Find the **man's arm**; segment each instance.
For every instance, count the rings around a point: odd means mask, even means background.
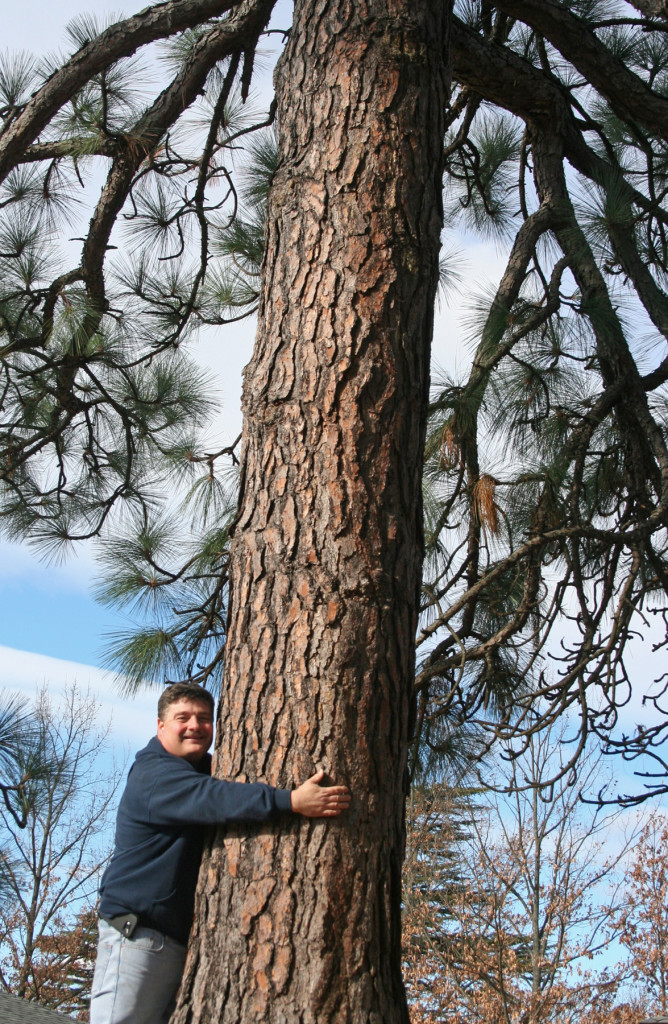
[[[197,773],[185,759],[170,756],[142,766],[140,771],[137,765],[132,769],[124,798],[126,803],[131,795],[133,807],[139,801],[138,813],[133,816],[144,819],[150,826],[200,824],[235,824],[240,822],[263,821],[283,812],[292,812],[308,817],[337,817],[351,802],[346,786],[319,786],[325,774],[322,770],[293,791],[276,789],[263,783],[246,783],[221,780]]]
[[[293,812],[308,817],[336,817],[350,805],[351,797],[346,786],[329,786],[325,787],[320,785],[325,776],[325,772],[320,770],[314,775],[291,793],[291,808]]]

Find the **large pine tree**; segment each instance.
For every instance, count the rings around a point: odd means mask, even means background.
[[[355,793],[353,806],[342,823],[229,834],[213,844],[198,901],[191,956],[176,1021],[235,1020],[407,1020],[400,968],[400,893],[406,768],[422,548],[421,465],[426,425],[430,349],[441,224],[442,141],[446,99],[447,10],[426,2],[377,0],[363,5],[307,0],[296,5],[293,30],[277,75],[278,162],[269,199],[263,281],[255,351],[245,374],[241,496],[230,551],[230,612],[214,771],[228,777],[262,777],[289,787],[322,766]]]

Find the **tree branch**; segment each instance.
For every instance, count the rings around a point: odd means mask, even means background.
[[[668,100],[655,92],[638,76],[626,68],[597,37],[589,27],[566,7],[551,0],[497,0],[496,7],[529,24],[548,40],[610,104],[613,109],[624,120],[635,121],[653,134],[662,138],[668,137]]]
[[[236,8],[249,5],[239,0],[172,0],[150,7],[139,14],[115,23],[81,48],[33,95],[23,111],[0,137],[0,182],[20,160],[23,154],[62,106],[96,74],[120,59],[131,55],[142,46],[200,24]],[[258,0],[250,6],[272,10],[276,0]]]

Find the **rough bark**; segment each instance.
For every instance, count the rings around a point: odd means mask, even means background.
[[[631,5],[648,17],[654,17],[661,20],[668,20],[668,2],[665,0],[630,0]]]
[[[298,820],[217,835],[202,871],[191,950],[175,1022],[406,1022],[407,1016],[400,966],[400,878],[403,855],[405,779],[422,549],[421,467],[428,393],[429,354],[440,242],[442,138],[448,85],[446,64],[449,5],[415,0],[297,0],[293,33],[277,74],[280,160],[270,200],[262,297],[255,351],[245,375],[243,474],[239,512],[231,550],[229,634],[214,767],[216,774],[292,787],[322,766],[355,794],[347,817],[329,823]]]

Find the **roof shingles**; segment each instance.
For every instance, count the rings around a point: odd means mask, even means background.
[[[9,994],[0,992],[0,1024],[62,1024],[71,1019],[51,1009],[46,1008],[36,1003],[21,999]]]

